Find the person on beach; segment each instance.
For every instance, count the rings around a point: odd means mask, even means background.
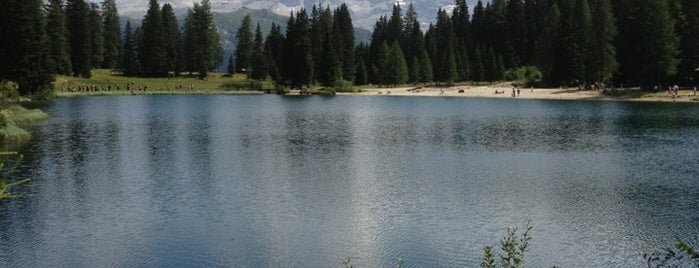
[[[521,91],[519,87],[517,87],[517,97],[521,96],[520,95],[520,91]]]
[[[697,88],[695,85],[693,88],[693,95],[696,96]]]
[[[516,94],[515,96],[516,92],[515,87],[512,87],[512,97],[516,97]]]

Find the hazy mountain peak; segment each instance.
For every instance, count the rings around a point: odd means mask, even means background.
[[[244,7],[251,9],[267,9],[279,15],[287,16],[294,10],[298,10],[301,6],[309,10],[315,4],[334,8],[345,3],[351,11],[354,25],[363,28],[371,30],[379,16],[384,15],[390,15],[393,4],[399,4],[406,7],[408,3],[413,3],[420,16],[420,22],[427,23],[434,21],[438,8],[442,7],[450,10],[453,6],[455,0],[338,0],[326,0],[322,1],[304,0],[210,0],[213,12],[218,12],[225,13],[234,11]],[[137,17],[143,16],[147,9],[149,0],[116,0],[118,10],[122,16]],[[193,6],[194,0],[159,0],[160,5],[168,3],[176,10],[185,10]],[[477,0],[468,0],[470,8],[474,7]],[[93,0],[93,2],[98,2],[101,0]]]

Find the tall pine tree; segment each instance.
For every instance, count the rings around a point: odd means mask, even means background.
[[[120,63],[121,59],[122,42],[120,32],[121,32],[118,11],[114,0],[105,0],[102,4],[103,15],[104,23],[103,21],[104,35],[104,55],[101,67],[107,69],[112,69],[117,68]]]
[[[266,79],[268,72],[268,64],[264,49],[264,40],[261,28],[259,22],[256,27],[253,48],[253,53],[251,65],[251,79],[262,80]]]
[[[47,38],[41,0],[10,0],[4,2],[0,12],[0,36],[9,38],[0,43],[0,80],[10,80],[16,82],[19,87],[19,93],[23,95],[31,95],[36,99],[50,98],[52,94],[51,82],[53,78],[49,66],[48,50],[49,44]]]
[[[103,62],[104,56],[104,47],[105,43],[104,36],[103,19],[101,14],[100,7],[97,3],[90,3],[90,38],[92,43],[91,46],[91,68],[99,68]]]
[[[239,72],[247,72],[248,68],[250,70],[254,44],[253,46],[252,21],[248,13],[243,19],[241,25],[238,29],[236,35],[237,44],[235,50],[236,60],[235,64]]]
[[[349,10],[346,4],[342,3],[334,12],[333,17],[333,33],[335,49],[341,70],[342,78],[347,81],[353,81],[355,73],[354,47],[355,39],[355,34],[353,25]]]
[[[174,13],[172,6],[169,4],[164,4],[161,10],[162,14],[162,31],[164,43],[163,44],[163,48],[166,53],[166,69],[169,71],[173,71],[177,75],[181,69],[180,63],[181,61],[181,36],[177,19]]]
[[[90,23],[90,7],[88,3],[83,0],[68,0],[66,5],[67,27],[70,30],[69,39],[71,54],[71,64],[73,68],[73,76],[80,77],[90,78],[91,76],[92,45]]]
[[[131,27],[130,21],[127,21],[125,26],[124,33],[124,38],[123,47],[121,52],[122,56],[121,66],[123,75],[128,76],[134,76],[138,74],[140,69],[138,60],[135,49],[136,43],[136,39],[134,38],[134,34]]]
[[[49,48],[49,63],[51,71],[56,74],[68,75],[72,75],[72,67],[70,57],[70,47],[68,43],[68,31],[66,27],[66,17],[62,7],[63,1],[61,0],[50,0],[47,9],[47,28],[48,39],[52,44]]]
[[[163,77],[167,75],[168,69],[168,64],[167,51],[165,47],[166,42],[162,22],[162,15],[159,4],[157,0],[150,0],[149,4],[149,8],[142,22],[141,28],[143,33],[138,46],[138,54],[140,62],[142,75],[151,77]]]

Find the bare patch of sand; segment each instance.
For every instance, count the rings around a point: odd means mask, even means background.
[[[491,86],[464,86],[442,87],[418,87],[377,88],[365,89],[358,93],[338,93],[338,95],[365,95],[388,96],[414,96],[437,97],[460,97],[483,98],[510,98],[531,99],[554,100],[605,100],[628,101],[671,102],[699,102],[699,96],[694,96],[692,90],[680,90],[678,96],[674,98],[665,93],[622,94],[619,96],[611,96],[603,94],[597,90],[584,90],[552,88],[520,88],[520,94],[516,97],[512,97],[512,87],[504,85],[495,85]]]

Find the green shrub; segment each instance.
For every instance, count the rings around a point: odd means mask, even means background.
[[[338,92],[354,92],[353,83],[350,81],[349,81],[341,79],[337,81],[336,80],[334,87],[334,89]]]
[[[11,85],[11,84],[5,81],[0,81],[0,99],[16,99],[20,96],[18,92]]]
[[[244,80],[240,81],[229,81],[224,83],[219,86],[220,89],[225,90],[238,90],[236,91],[245,90],[262,91],[264,87],[264,83],[262,81],[256,80]]]
[[[11,194],[9,191],[10,188],[28,182],[30,179],[27,178],[14,181],[15,182],[8,182],[9,177],[20,164],[23,159],[23,155],[19,155],[19,156],[15,162],[11,167],[6,170],[4,168],[6,163],[0,163],[0,170],[2,170],[2,174],[0,174],[0,199],[13,198],[22,197],[19,195]],[[2,152],[0,155],[17,155],[17,152]]]
[[[505,72],[504,76],[506,80],[511,81],[515,81],[523,86],[535,86],[539,84],[542,80],[543,76],[541,71],[535,66],[525,66],[515,69],[510,69]]]

